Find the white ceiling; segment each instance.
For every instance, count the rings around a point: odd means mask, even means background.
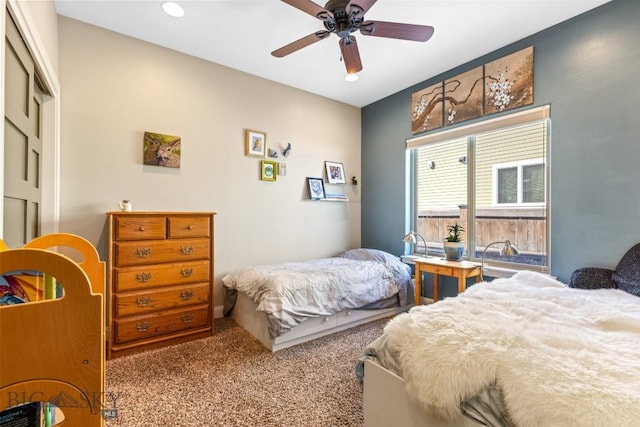
[[[282,58],[272,57],[270,52],[304,36],[324,29],[321,21],[279,0],[175,0],[187,11],[183,18],[172,18],[161,10],[162,0],[55,0],[56,9],[59,14],[294,87],[359,107],[369,104],[471,60],[605,3],[611,0],[506,0],[500,1],[478,0],[463,1],[399,0],[378,0],[365,15],[365,19],[428,25],[435,27],[434,36],[425,43],[365,36],[355,33],[363,66],[358,82],[345,82],[345,66],[340,60],[338,37],[334,35]]]

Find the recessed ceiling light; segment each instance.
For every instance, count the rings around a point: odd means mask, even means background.
[[[356,74],[348,74],[345,76],[345,80],[349,82],[353,82],[358,80],[359,78],[360,77]]]
[[[176,17],[182,17],[186,14],[185,13],[184,9],[178,4],[174,2],[167,1],[162,4],[162,7],[165,12],[166,13],[171,16]]]

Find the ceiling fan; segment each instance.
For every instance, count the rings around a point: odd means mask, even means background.
[[[352,33],[359,30],[362,35],[425,42],[430,39],[435,29],[429,26],[379,21],[364,21],[364,15],[378,0],[330,0],[322,7],[310,0],[281,0],[284,2],[323,21],[326,30],[318,31],[301,38],[270,53],[277,58],[283,57],[328,37],[331,33],[335,33],[338,37],[343,60],[348,74],[354,74],[362,70],[360,56],[356,40]]]

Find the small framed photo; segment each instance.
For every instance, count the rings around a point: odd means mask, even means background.
[[[266,133],[258,131],[246,129],[245,132],[245,155],[253,157],[265,157],[266,149]]]
[[[307,177],[308,191],[309,195],[309,199],[316,200],[326,199],[323,178]]]
[[[261,180],[266,181],[276,181],[277,166],[277,162],[264,160],[261,163]]]
[[[325,161],[326,172],[327,178],[327,182],[331,184],[344,184],[346,183],[343,164],[336,162]]]

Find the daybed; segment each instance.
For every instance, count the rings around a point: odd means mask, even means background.
[[[272,351],[278,350],[367,322],[408,310],[414,301],[413,284],[409,267],[397,257],[379,250],[361,248],[348,251],[336,257],[243,268],[228,274],[222,279],[226,290],[224,311]]]
[[[104,287],[104,262],[99,261],[97,251],[89,242],[78,236],[67,234],[54,234],[35,239],[22,249],[6,249],[0,251],[0,273],[6,286],[0,290],[0,296],[6,297],[0,308],[0,413],[10,425],[24,425],[25,420],[12,419],[11,409],[32,401],[50,403],[62,411],[57,421],[69,426],[96,427],[103,425],[104,372],[105,356],[103,291]],[[71,247],[82,257],[82,261],[76,262],[64,255],[43,248],[55,247]],[[53,286],[48,299],[44,289],[50,282]],[[55,288],[60,288],[60,295],[56,296]]]
[[[525,271],[508,278],[476,284],[458,296],[427,306],[419,306],[390,320],[382,335],[363,352],[356,367],[357,374],[364,379],[364,411],[366,427],[397,425],[409,426],[581,426],[636,426],[640,421],[640,352],[640,300],[635,296],[618,289],[575,290],[546,275]]]

